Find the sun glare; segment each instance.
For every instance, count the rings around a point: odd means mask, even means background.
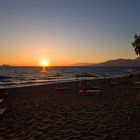
[[[49,64],[48,60],[45,59],[40,61],[40,66],[45,67],[49,66]]]

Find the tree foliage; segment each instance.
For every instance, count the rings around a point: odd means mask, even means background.
[[[132,42],[132,46],[133,46],[135,51],[137,55],[140,55],[140,35],[135,34],[134,38],[134,42]]]

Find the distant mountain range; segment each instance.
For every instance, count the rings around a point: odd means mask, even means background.
[[[78,66],[140,66],[140,57],[139,57],[135,59],[123,59],[109,60],[108,61],[96,64],[88,63],[79,63],[75,65]]]

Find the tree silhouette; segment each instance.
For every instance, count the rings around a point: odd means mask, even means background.
[[[132,46],[133,46],[135,51],[137,55],[140,55],[140,35],[135,34],[134,38],[134,42],[132,42]]]

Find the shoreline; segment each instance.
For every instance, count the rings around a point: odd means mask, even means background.
[[[33,85],[27,85],[19,84],[18,86],[16,85],[12,87],[1,87],[0,89],[6,89],[19,88],[34,87],[34,86],[49,85],[57,84],[61,83],[59,84],[64,83],[79,82],[80,81],[87,80],[83,78],[80,79],[66,80],[52,81],[48,81],[48,84],[47,82],[37,83]],[[114,77],[105,77],[90,79],[86,79],[89,81],[103,80],[108,79],[115,79],[127,77],[128,76],[118,76]]]

